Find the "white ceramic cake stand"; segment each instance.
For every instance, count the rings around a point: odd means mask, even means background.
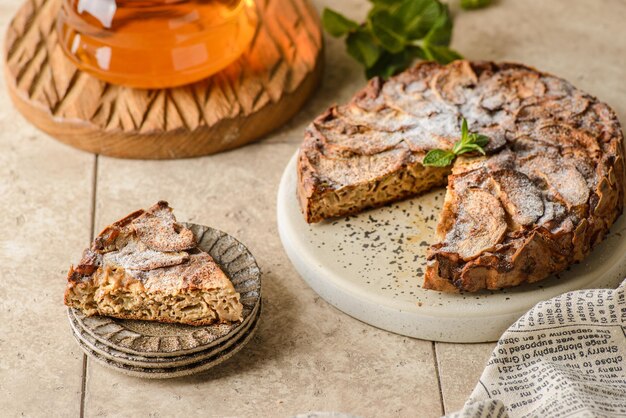
[[[434,191],[425,195],[352,216],[309,225],[304,221],[296,199],[296,159],[294,155],[283,174],[278,192],[277,213],[279,233],[285,250],[296,269],[308,284],[327,301],[342,311],[366,323],[399,334],[429,340],[451,342],[479,342],[496,341],[506,328],[537,303],[568,291],[587,288],[616,287],[626,275],[626,241],[622,236],[626,231],[626,216],[620,217],[606,240],[596,247],[587,259],[562,273],[539,283],[501,291],[487,291],[477,294],[448,294],[421,288],[428,244],[433,241],[433,234],[445,190]]]

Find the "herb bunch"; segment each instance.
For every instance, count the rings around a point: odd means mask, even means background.
[[[428,166],[445,167],[450,165],[456,158],[459,155],[472,152],[477,152],[483,155],[485,155],[484,147],[488,144],[489,140],[487,136],[469,132],[467,121],[463,117],[461,132],[461,139],[454,144],[452,150],[433,149],[427,153],[423,160],[423,165]]]
[[[330,9],[325,9],[322,16],[323,24],[327,32],[334,37],[346,37],[347,52],[364,66],[366,77],[380,76],[386,78],[409,67],[416,58],[436,61],[444,64],[463,57],[455,51],[449,48],[453,25],[448,6],[437,0],[369,0],[373,3],[365,22],[359,24]]]

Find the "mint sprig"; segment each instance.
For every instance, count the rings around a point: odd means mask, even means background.
[[[365,22],[359,24],[328,8],[324,9],[322,17],[323,25],[329,34],[336,37],[346,37],[347,52],[365,67],[366,77],[380,76],[386,78],[407,68],[418,58],[432,60],[445,64],[454,60],[462,58],[460,54],[449,48],[453,25],[448,6],[437,0],[370,0],[373,4]]]
[[[485,155],[484,147],[489,143],[489,138],[484,135],[469,132],[467,121],[463,118],[461,130],[461,139],[455,143],[452,150],[433,149],[429,151],[423,159],[423,165],[428,166],[445,167],[451,165],[458,155],[475,152]]]

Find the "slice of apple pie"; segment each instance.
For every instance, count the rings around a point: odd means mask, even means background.
[[[193,232],[177,222],[167,202],[160,201],[147,210],[139,210],[108,226],[96,237],[90,248],[86,250],[78,266],[70,268],[67,279],[68,283],[64,299],[66,305],[78,309],[88,316],[101,315],[122,318],[199,325],[242,320],[242,305],[232,283],[209,254],[199,249]]]

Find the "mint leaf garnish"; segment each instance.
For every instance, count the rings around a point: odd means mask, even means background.
[[[423,160],[423,165],[428,166],[445,167],[451,165],[455,158],[456,158],[456,154],[452,151],[439,149],[434,149],[429,151]]]
[[[467,121],[463,118],[461,129],[461,139],[456,142],[451,150],[434,149],[429,151],[423,159],[423,165],[428,166],[445,167],[451,165],[458,155],[475,152],[485,155],[484,147],[490,142],[488,137],[484,135],[469,132]]]

